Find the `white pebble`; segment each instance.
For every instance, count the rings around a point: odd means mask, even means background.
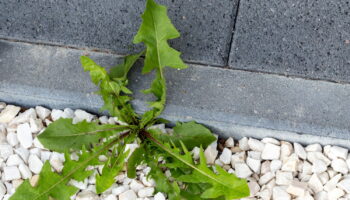
[[[239,148],[244,151],[245,151],[249,150],[248,139],[247,137],[243,137],[243,138],[239,140]]]
[[[279,187],[274,187],[273,190],[273,199],[276,200],[290,200],[291,198],[291,197],[286,191],[284,187],[278,186]]]
[[[309,145],[304,149],[308,152],[322,152],[322,148],[320,144],[311,144]]]
[[[37,186],[39,179],[40,178],[39,175],[33,175],[30,179],[29,181],[31,186],[33,187]]]
[[[18,165],[23,163],[23,160],[18,156],[20,155],[14,154],[10,156],[9,157],[6,162],[6,165],[9,166],[18,166]]]
[[[300,158],[304,160],[307,158],[307,154],[305,150],[302,145],[298,144],[300,143],[295,143],[293,144],[294,148],[295,154]]]
[[[85,111],[78,109],[73,113],[75,114],[74,121],[77,123],[82,121],[85,120],[88,122],[91,122],[92,121],[94,116],[91,114]]]
[[[7,142],[12,146],[16,146],[18,143],[17,135],[15,133],[11,132],[7,134]]]
[[[344,195],[345,193],[344,191],[338,188],[336,188],[334,189],[329,192],[328,193],[328,199],[333,200],[334,198],[334,200],[338,199]]]
[[[119,195],[119,200],[136,200],[137,198],[137,197],[136,193],[132,190],[128,190]]]
[[[307,183],[295,181],[292,181],[292,182],[288,187],[286,191],[290,194],[296,196],[304,197],[302,196],[304,196],[306,191],[305,190],[307,187]]]
[[[30,118],[29,123],[30,121],[30,129],[32,133],[39,133],[44,127],[42,121],[40,119],[36,119]]]
[[[312,173],[312,166],[308,161],[304,161],[302,165],[302,173],[306,175],[311,175]]]
[[[88,184],[87,179],[86,179],[83,181],[79,181],[72,179],[69,181],[69,184],[75,186],[75,187],[80,189],[82,190],[86,189]]]
[[[33,148],[29,150],[30,154],[36,155],[36,156],[40,157],[41,153],[41,149],[37,148]]]
[[[259,174],[260,172],[261,164],[260,160],[258,160],[248,157],[246,160],[247,165],[256,173]]]
[[[260,185],[264,185],[265,184],[271,180],[275,177],[274,173],[270,172],[269,172],[265,174],[260,177],[259,182]]]
[[[62,115],[62,118],[74,118],[75,115],[73,110],[69,108],[65,108]]]
[[[336,188],[337,185],[339,181],[342,177],[342,175],[340,174],[338,174],[336,175],[329,180],[324,186],[324,190],[328,192],[329,192],[335,188]]]
[[[268,137],[267,138],[263,138],[261,141],[264,143],[269,143],[277,145],[280,145],[281,144],[280,141],[276,140],[278,139]]]
[[[315,200],[329,200],[328,197],[328,193],[324,191],[322,191],[320,192],[315,194]]]
[[[11,155],[13,154],[13,150],[11,146],[12,145],[4,144],[0,144],[0,157],[4,159],[5,160]]]
[[[313,174],[310,179],[308,183],[309,186],[314,192],[315,193],[321,192],[323,189],[323,185],[319,178],[317,174]]]
[[[104,200],[118,200],[116,196],[112,194],[108,195],[105,199],[104,197]]]
[[[144,185],[140,183],[136,180],[132,180],[130,184],[130,189],[136,192],[137,192],[145,187],[144,186]]]
[[[282,166],[282,170],[285,171],[296,172],[297,170],[298,165],[299,161],[298,156],[295,154],[290,155],[288,158],[287,157],[283,164]]]
[[[250,196],[255,196],[260,190],[260,185],[254,180],[252,180],[248,182],[248,186],[250,190]]]
[[[154,196],[154,200],[165,200],[165,195],[164,197],[163,193],[159,192]]]
[[[114,195],[118,195],[128,190],[129,188],[130,187],[126,185],[122,185],[117,187],[112,189],[112,192]]]
[[[276,176],[276,184],[279,185],[289,185],[293,179],[293,175],[292,172],[287,172],[277,171]]]
[[[7,142],[6,141],[6,131],[7,133],[5,125],[0,123],[0,144],[3,143]]]
[[[4,109],[6,107],[6,103],[4,102],[0,102],[0,111]]]
[[[6,188],[2,182],[0,182],[0,199],[2,199],[6,193]]]
[[[192,152],[193,156],[193,159],[198,160],[199,159],[200,149],[199,147],[194,147],[191,152]]]
[[[38,137],[35,137],[33,141],[34,147],[41,149],[45,149],[41,142],[39,141]]]
[[[349,170],[345,161],[341,159],[334,159],[331,164],[332,168],[337,172],[344,173],[342,174],[347,174]]]
[[[27,179],[32,177],[32,174],[30,170],[26,165],[22,164],[20,164],[18,168],[21,174],[21,176],[23,179]]]
[[[261,168],[260,173],[263,174],[264,174],[271,171],[270,168],[271,170],[270,164],[271,166],[271,162],[269,161],[265,161],[261,164]]]
[[[55,121],[59,119],[60,117],[61,119],[63,115],[63,111],[61,110],[53,109],[51,113],[51,117],[53,121]]]
[[[2,110],[0,114],[0,123],[8,123],[12,120],[13,120],[20,110],[20,107],[15,106],[11,105],[7,105],[5,108],[5,109]]]
[[[38,174],[39,174],[43,166],[43,164],[41,160],[35,155],[31,154],[29,157],[28,161],[29,167],[29,168],[33,173]]]
[[[350,193],[350,178],[347,178],[343,180],[338,183],[338,187],[344,190],[348,193]]]
[[[262,150],[261,158],[265,160],[272,160],[279,159],[280,157],[281,147],[270,143],[267,143],[264,147],[263,152]]]
[[[229,148],[224,148],[222,153],[219,158],[224,164],[229,164],[231,162],[231,158],[232,154],[231,150],[227,149]]]
[[[248,142],[249,148],[253,150],[254,151],[262,152],[264,150],[265,144],[262,142],[256,139],[250,138],[249,138]]]
[[[153,195],[154,191],[154,188],[152,187],[145,187],[147,188],[140,189],[138,192],[138,196],[141,198],[149,197]]]
[[[28,161],[29,153],[28,149],[22,147],[18,147],[20,148],[15,149],[15,153],[19,155],[26,164]]]
[[[76,200],[97,200],[99,199],[98,194],[97,196],[94,192],[90,191],[83,191],[79,193],[78,193],[76,197]]]
[[[284,141],[282,141],[281,144],[281,158],[282,162],[285,158],[287,158],[291,155],[293,151],[293,147],[291,143]]]
[[[323,172],[318,174],[319,178],[321,181],[323,185],[327,183],[329,180],[329,176],[327,172]]]
[[[282,165],[282,161],[278,160],[272,160],[270,164],[270,168],[271,172],[275,172],[281,169]]]
[[[262,191],[258,192],[257,195],[258,196],[263,200],[270,200],[272,195],[272,191],[269,189],[262,189]]]
[[[4,170],[3,174],[4,178],[5,181],[9,181],[17,179],[20,179],[21,177],[20,173],[17,167],[15,166],[12,166],[8,167],[4,167],[3,172]]]
[[[241,162],[241,163],[245,162],[246,156],[245,152],[238,152],[240,153],[236,153],[232,155],[231,160],[231,165],[234,166],[235,164],[236,163]]]
[[[308,160],[312,163],[313,163],[317,160],[321,160],[325,162],[327,166],[330,164],[331,164],[331,162],[325,155],[320,152],[308,152],[307,155],[307,160]]]
[[[225,142],[225,146],[228,147],[234,147],[234,139],[231,137],[229,137]]]
[[[216,158],[218,154],[218,151],[213,146],[209,145],[204,152],[205,158],[206,156],[207,164],[214,164]]]
[[[253,173],[250,169],[247,164],[243,163],[237,163],[236,162],[235,167],[236,176],[240,178],[246,178],[253,174]]]
[[[326,171],[327,170],[327,166],[324,161],[320,160],[316,160],[313,164],[312,168],[312,172],[315,173],[321,173]]]
[[[36,106],[35,109],[38,117],[43,120],[47,118],[51,113],[52,112],[48,109],[41,106]]]
[[[28,123],[23,123],[25,124],[20,124],[17,128],[17,136],[20,143],[24,148],[28,148],[32,146],[32,144],[33,140],[31,131],[30,127]]]
[[[50,164],[53,168],[55,170],[58,172],[61,172],[64,166],[63,165],[63,161],[57,156],[56,155],[58,154],[53,154],[50,158],[49,163],[50,161]]]
[[[31,118],[36,118],[36,113],[34,109],[32,108],[29,109],[25,111],[26,112],[21,113],[9,123],[11,126],[29,122]]]
[[[329,152],[328,157],[332,159],[341,158],[345,160],[347,159],[348,153],[348,149],[346,149],[341,147],[335,146],[331,146]]]
[[[143,176],[141,179],[141,181],[145,186],[150,187],[154,187],[155,186],[155,182],[154,179],[149,178],[151,177]]]
[[[261,160],[261,152],[253,151],[248,151],[248,157],[258,160]]]

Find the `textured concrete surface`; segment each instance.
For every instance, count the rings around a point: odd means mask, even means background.
[[[139,49],[132,44],[132,39],[138,28],[141,22],[140,15],[144,8],[144,0],[128,0],[118,1],[114,0],[68,1],[55,0],[49,1],[44,0],[32,1],[14,1],[0,0],[0,37],[42,42],[45,43],[53,43],[102,49],[111,50],[120,54],[126,54]],[[184,59],[188,61],[205,63],[217,65],[226,65],[228,60],[232,30],[238,0],[222,0],[214,2],[211,0],[190,1],[186,0],[158,0],[169,7],[169,14],[175,25],[182,34],[181,38],[172,41],[174,47],[182,51]]]
[[[327,0],[310,1],[300,0],[275,1],[267,0],[254,1],[250,0],[241,0],[236,25],[229,64],[231,68],[299,76],[316,79],[325,79],[340,82],[350,82],[350,2],[346,0],[331,1]]]
[[[339,84],[322,81],[316,81],[272,75],[208,67],[197,65],[192,65],[189,69],[180,71],[169,69],[166,73],[168,85],[168,103],[163,116],[170,120],[196,120],[206,124],[221,134],[226,135],[242,136],[247,135],[258,137],[271,136],[281,139],[291,139],[307,143],[316,142],[346,145],[350,138],[350,100],[350,84]],[[96,89],[89,79],[88,74],[83,72],[79,63],[79,55],[88,54],[99,63],[105,66],[112,66],[121,61],[119,57],[111,54],[92,52],[64,48],[0,41],[0,101],[10,102],[28,106],[43,105],[53,108],[81,108],[96,112],[102,103],[99,97],[91,93]],[[140,77],[140,67],[136,67],[130,75],[131,88],[135,91],[149,87],[152,75]],[[138,112],[146,110],[145,101],[149,98],[136,91],[133,103]],[[306,134],[301,136],[296,133]],[[323,137],[329,137],[334,139],[328,139]]]

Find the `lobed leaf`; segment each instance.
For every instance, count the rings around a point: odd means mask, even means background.
[[[144,155],[144,160],[146,163],[151,169],[147,177],[151,177],[155,182],[156,183],[155,187],[157,192],[161,192],[166,193],[169,200],[182,200],[182,197],[180,193],[181,191],[179,185],[175,182],[171,182],[161,169],[161,167],[158,163],[159,155],[155,154],[148,154],[153,150],[149,149],[153,147],[147,145],[145,148],[146,148],[146,152],[150,152],[149,153]]]
[[[109,71],[109,76],[112,78],[118,78],[126,80],[127,78],[128,72],[129,72],[131,68],[140,57],[141,56],[146,52],[143,51],[138,54],[130,55],[129,55],[125,57],[123,63],[118,65],[115,67],[111,68],[110,73]]]
[[[146,45],[146,49],[144,65],[142,72],[145,73],[151,72],[152,70],[156,70],[156,76],[149,89],[144,91],[146,93],[152,93],[157,98],[156,101],[148,102],[153,109],[145,113],[142,117],[141,125],[142,128],[152,122],[155,118],[159,116],[164,109],[166,98],[166,85],[165,78],[163,74],[163,68],[166,66],[179,69],[187,68],[187,66],[180,57],[180,52],[170,47],[167,41],[179,37],[179,33],[173,25],[167,15],[167,7],[158,4],[153,0],[147,0],[145,10],[142,16],[142,23],[133,41],[136,44],[142,42]]]
[[[123,147],[117,157],[109,157],[109,158],[107,162],[104,166],[102,170],[102,174],[101,175],[97,174],[96,177],[96,194],[100,194],[105,191],[112,186],[115,182],[115,178],[122,170],[123,169],[125,160],[129,154],[129,150],[125,152]]]
[[[115,125],[108,125],[110,124],[103,125],[99,125],[94,122],[86,122],[85,120],[76,124],[72,124],[72,119],[68,119],[60,118],[60,119],[50,124],[45,130],[45,131],[38,136],[39,141],[43,144],[45,148],[56,151],[60,152],[64,152],[70,149],[75,150],[80,150],[84,146],[90,148],[91,144],[97,143],[102,138],[115,135],[117,133],[129,129],[129,126]]]
[[[167,66],[179,69],[182,69],[187,67],[181,59],[180,57],[180,53],[168,45],[167,40],[176,38],[180,36],[179,32],[175,28],[167,15],[167,11],[166,7],[156,3],[154,0],[147,0],[146,7],[144,12],[142,16],[142,23],[134,39],[135,44],[142,42],[144,42],[147,48],[143,73],[151,72],[153,69],[160,68]]]
[[[218,198],[223,197],[227,200],[235,199],[245,197],[249,195],[249,189],[246,180],[237,178],[236,176],[227,172],[217,165],[215,167],[217,174],[213,171],[207,166],[205,157],[202,147],[200,150],[200,160],[199,164],[195,164],[190,153],[184,144],[180,142],[182,146],[182,152],[174,145],[164,144],[160,142],[148,134],[147,137],[157,145],[161,149],[174,159],[173,160],[167,159],[166,167],[173,168],[183,168],[183,173],[185,174],[176,177],[176,180],[186,183],[207,184],[211,186],[202,189],[204,189],[201,193],[200,197],[203,199]],[[183,192],[186,194],[186,191]]]
[[[186,175],[181,176],[176,179],[183,182],[192,183],[207,183],[211,184],[211,187],[207,189],[201,194],[201,198],[207,199],[212,198],[225,197],[225,200],[229,200],[241,198],[249,195],[250,194],[248,186],[246,180],[238,178],[233,174],[227,172],[218,165],[215,166],[216,172],[218,173],[215,173],[207,167],[206,161],[203,150],[201,147],[200,152],[200,160],[199,164],[194,167],[193,173]]]
[[[39,180],[36,186],[32,186],[29,182],[29,180],[26,180],[16,189],[16,193],[12,196],[11,196],[10,200],[47,200],[51,199],[60,200],[69,200],[71,196],[75,194],[79,189],[74,187],[75,186],[68,185],[69,180],[74,179],[79,181],[83,180],[92,174],[92,171],[86,170],[87,166],[91,166],[99,164],[98,156],[109,148],[115,143],[114,141],[106,145],[97,149],[93,152],[89,152],[83,149],[78,161],[71,160],[68,154],[66,154],[66,161],[64,164],[64,168],[60,174],[53,172],[50,165],[48,161],[46,161],[39,176]]]
[[[144,157],[145,151],[143,147],[136,148],[129,158],[127,164],[127,174],[128,178],[135,178],[136,176],[136,167],[142,163]]]
[[[205,148],[210,144],[216,140],[216,137],[212,134],[210,130],[204,126],[195,122],[196,121],[189,121],[191,122],[180,123],[179,121],[173,129],[174,130],[173,134],[163,134],[163,133],[159,131],[155,131],[151,129],[147,131],[151,132],[154,137],[163,142],[172,142],[177,146],[181,146],[180,143],[184,143],[186,147],[190,150],[191,150],[195,147],[197,147],[201,146]]]
[[[90,75],[92,80],[100,89],[97,93],[102,96],[104,103],[102,110],[108,110],[111,115],[116,117],[120,120],[125,122],[129,124],[135,123],[137,119],[137,115],[132,108],[129,102],[132,99],[126,95],[122,95],[122,93],[127,94],[133,93],[126,87],[128,83],[127,79],[127,75],[130,69],[136,61],[143,53],[142,51],[141,53],[133,55],[126,56],[123,63],[111,69],[110,74],[102,67],[98,65],[91,59],[85,56],[81,56],[81,62],[83,67],[85,71],[90,71]]]

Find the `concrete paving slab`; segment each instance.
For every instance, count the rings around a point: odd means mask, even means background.
[[[259,138],[269,136],[308,143],[317,142],[324,144],[329,143],[339,144],[345,146],[350,143],[350,84],[339,84],[323,81],[317,81],[273,75],[195,65],[190,65],[190,68],[181,71],[170,69],[166,71],[168,86],[168,103],[163,117],[173,121],[179,120],[183,121],[196,120],[209,126],[214,130],[223,135],[233,135],[237,137],[252,136]],[[99,63],[105,66],[112,66],[121,61],[119,56],[111,54],[57,47],[0,41],[0,101],[10,102],[26,106],[44,105],[53,108],[82,108],[96,113],[102,102],[99,97],[93,94],[96,89],[94,85],[90,82],[88,73],[84,73],[79,63],[79,55],[88,54]],[[131,89],[135,91],[148,88],[153,75],[140,76],[140,65],[132,70],[130,77]],[[145,101],[149,100],[149,96],[145,96],[136,91],[133,104],[138,112],[142,112],[147,109]]]
[[[350,4],[348,0],[329,1],[329,0],[310,1],[298,0],[279,1],[263,0],[259,1],[245,0],[241,0],[236,25],[229,64],[230,68],[281,74],[299,76],[314,79],[323,79],[338,82],[350,82]]]
[[[67,45],[87,47],[110,50],[123,55],[139,49],[138,47],[132,44],[132,39],[138,28],[141,22],[140,15],[144,8],[145,1],[135,0],[129,0],[117,1],[113,0],[67,1],[61,1],[57,0],[51,1],[42,0],[36,1],[12,1],[0,0],[0,37],[47,43],[55,43]],[[181,38],[172,41],[173,46],[183,52],[183,58],[188,61],[212,64],[217,65],[225,65],[227,64],[234,19],[238,0],[222,0],[215,3],[211,0],[192,1],[184,0],[169,1],[167,0],[160,0],[159,3],[163,3],[169,7],[169,14],[175,25],[182,34]]]

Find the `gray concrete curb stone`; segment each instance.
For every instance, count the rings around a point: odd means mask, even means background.
[[[350,96],[350,85],[308,80],[234,70],[223,69],[196,65],[191,65],[189,69],[178,71],[169,68],[166,72],[168,84],[168,103],[163,116],[172,121],[179,120],[183,121],[194,120],[209,125],[212,129],[225,136],[233,135],[237,137],[246,136],[253,136],[259,138],[266,136],[272,136],[279,139],[292,139],[305,143],[319,142],[323,144],[332,142],[344,146],[350,141],[350,114],[350,104],[348,100]],[[121,61],[120,57],[112,54],[85,51],[56,47],[0,41],[0,101],[28,106],[43,105],[52,108],[82,108],[96,113],[102,102],[97,96],[92,93],[97,88],[90,82],[88,73],[84,73],[79,63],[79,55],[88,54],[99,63],[105,66],[111,66]],[[141,78],[140,73],[140,67],[136,67],[130,74],[131,83],[130,87],[135,91],[148,88],[152,78],[151,74]],[[133,103],[138,112],[143,112],[147,108],[145,102],[150,98],[136,91]]]
[[[132,39],[138,28],[141,22],[140,16],[144,8],[145,1],[135,0],[110,0],[100,1],[96,0],[84,1],[48,1],[44,0],[34,1],[21,1],[23,2],[0,0],[0,37],[36,42],[51,43],[70,46],[87,47],[110,50],[122,55],[130,52],[130,50],[137,51],[140,46],[136,46],[132,44]],[[159,0],[158,2],[169,6],[169,16],[182,34],[181,38],[176,39],[171,42],[175,48],[181,51],[185,60],[193,62],[198,62],[219,65],[226,65],[228,60],[233,22],[236,15],[235,13],[238,0],[222,0],[214,2],[211,0],[203,0],[196,2],[185,0],[167,1],[169,0]]]
[[[315,79],[331,80],[337,82],[350,82],[350,22],[349,1],[345,0],[331,1],[327,0],[311,1],[298,0],[292,1],[277,1],[263,0],[259,1],[241,0],[236,23],[229,64],[232,69],[241,69],[287,75],[291,75]]]

